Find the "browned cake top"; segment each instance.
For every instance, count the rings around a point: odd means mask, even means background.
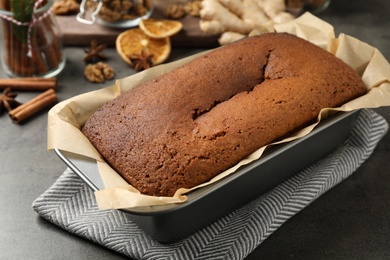
[[[152,80],[138,86],[109,102],[93,114],[82,129],[84,133],[112,167],[142,193],[152,195],[173,195],[177,188],[183,187],[190,188],[210,179],[222,171],[232,166],[259,148],[304,125],[316,118],[321,108],[338,106],[365,93],[366,89],[360,77],[348,66],[331,54],[304,40],[288,34],[272,33],[247,38],[233,44],[222,47]]]

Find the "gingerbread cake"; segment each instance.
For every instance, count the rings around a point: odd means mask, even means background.
[[[179,187],[190,188],[207,181],[226,169],[233,166],[259,148],[272,142],[306,125],[314,120],[322,108],[339,106],[367,92],[361,78],[354,70],[338,58],[310,42],[285,33],[270,33],[244,39],[217,49],[169,72],[137,86],[109,102],[95,112],[82,127],[82,131],[105,159],[124,179],[144,194],[156,196],[172,196]]]

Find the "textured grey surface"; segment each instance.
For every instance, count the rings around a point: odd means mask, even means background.
[[[65,171],[57,181],[47,191],[34,201],[33,208],[42,217],[70,232],[137,259],[168,259],[172,260],[191,259],[226,259],[238,260],[243,259],[263,242],[271,234],[292,217],[333,187],[349,176],[371,155],[377,144],[388,128],[388,124],[382,117],[370,110],[363,110],[359,115],[347,140],[327,156],[301,171],[264,195],[257,198],[215,221],[187,238],[177,242],[168,244],[160,243],[150,237],[143,232],[130,215],[117,210],[98,210],[92,190],[75,174],[69,170]],[[175,235],[184,224],[190,226],[199,221],[197,212],[192,212],[185,216],[177,217],[171,213],[154,218],[146,223],[145,219],[137,221],[145,229],[147,224],[152,226],[159,225],[170,225],[168,219],[173,218],[177,220],[170,229]],[[154,228],[155,232],[160,234],[159,238],[168,239],[169,231]],[[241,181],[241,190],[232,191],[232,195],[251,189]],[[262,170],[246,174],[251,176],[262,175]],[[320,137],[335,138],[334,135],[322,133]],[[277,166],[273,165],[273,170],[267,172],[278,173]],[[253,182],[259,187],[263,184],[254,178]],[[307,143],[302,145],[309,151],[313,151]],[[232,201],[229,195],[225,192],[226,201]],[[323,140],[313,139],[309,141],[317,143]],[[201,212],[207,215],[213,209],[207,209],[208,212]],[[292,157],[291,153],[289,149],[287,157]],[[203,206],[209,202],[202,201]],[[219,199],[214,197],[208,200]],[[195,206],[192,202],[191,208]],[[217,206],[213,205],[215,211]]]
[[[247,257],[250,259],[390,259],[390,209],[390,134],[388,133],[379,144],[374,153],[353,175],[331,190],[282,226],[251,254]],[[46,151],[46,110],[21,125],[15,125],[4,115],[0,116],[0,259],[125,259],[123,256],[78,237],[70,234],[42,219],[31,209],[31,203],[57,179],[65,169],[64,165],[55,154]],[[333,24],[337,33],[342,32],[358,38],[378,48],[386,58],[390,61],[390,2],[386,0],[362,1],[334,0],[326,11],[318,16]],[[66,48],[67,63],[65,70],[59,77],[58,98],[63,100],[78,94],[110,85],[112,81],[101,84],[90,84],[81,76],[85,65],[80,61],[84,55],[84,48]],[[109,58],[108,63],[115,67],[118,79],[135,73],[121,62],[113,48],[104,52]],[[174,49],[170,59],[174,60],[196,52],[189,49]],[[38,94],[36,93],[20,93],[18,99],[23,102]],[[390,108],[375,109],[390,122]],[[1,68],[0,77],[5,77]]]

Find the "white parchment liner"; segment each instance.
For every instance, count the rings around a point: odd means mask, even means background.
[[[162,205],[172,203],[180,203],[187,200],[185,193],[190,190],[180,188],[173,197],[160,197],[143,195],[130,185],[103,160],[101,156],[79,129],[94,111],[108,101],[137,85],[173,69],[203,54],[201,53],[172,63],[159,66],[116,81],[115,84],[106,88],[73,97],[58,104],[49,111],[48,122],[48,150],[55,148],[95,159],[97,163],[100,174],[105,186],[104,190],[97,191],[95,195],[100,209],[123,209],[144,206]],[[335,38],[333,27],[327,23],[310,14],[306,13],[293,21],[285,24],[273,26],[276,32],[287,32],[307,40],[331,52],[355,69],[362,77],[369,90],[367,94],[349,102],[338,108],[328,109],[323,109],[320,114],[316,123],[301,130],[281,142],[290,141],[303,136],[310,132],[320,120],[328,115],[332,111],[350,111],[362,108],[372,108],[390,105],[390,64],[377,49],[355,38],[342,34]],[[198,188],[210,184],[232,173],[241,166],[259,158],[266,147],[263,147],[233,167],[223,172],[208,182],[194,188]]]

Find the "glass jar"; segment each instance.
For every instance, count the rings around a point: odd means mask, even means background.
[[[331,0],[285,0],[285,2],[287,10],[297,16],[302,13],[306,11],[310,12],[314,14],[317,14],[325,10],[330,4]]]
[[[149,18],[153,12],[154,6],[151,0],[125,0],[121,1],[111,0],[82,0],[80,4],[80,11],[75,18],[82,23],[91,25],[95,23],[108,27],[117,28],[129,28],[137,26],[141,20]]]
[[[315,14],[317,14],[325,10],[329,5],[331,1],[329,0],[305,0],[304,3],[304,9]]]
[[[60,32],[56,23],[54,15],[52,11],[53,0],[47,0],[42,7],[34,7],[28,17],[29,21],[17,21],[18,15],[10,11],[9,0],[1,0],[2,5],[0,11],[2,37],[1,46],[1,57],[2,65],[6,74],[11,77],[51,77],[55,76],[61,72],[65,65],[65,58],[62,51],[62,46],[60,36]],[[36,2],[32,0],[33,3],[44,2],[42,1]]]

